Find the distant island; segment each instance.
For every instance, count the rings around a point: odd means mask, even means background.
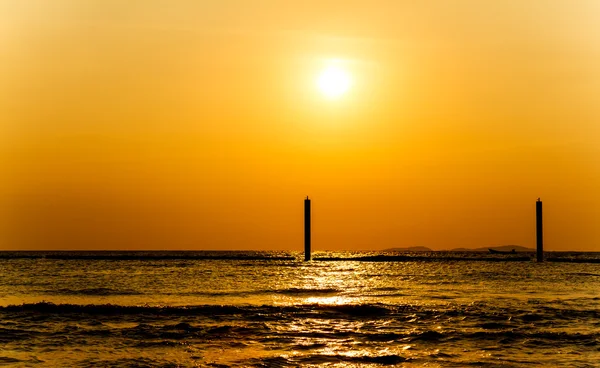
[[[414,247],[396,248],[392,248],[382,250],[385,252],[433,252],[435,251],[427,247],[421,246],[415,246]]]
[[[535,249],[521,246],[517,245],[505,245],[501,246],[493,246],[474,248],[456,248],[448,250],[440,250],[443,252],[489,252],[490,249],[503,252],[509,252],[513,250],[517,253],[522,253],[535,252]],[[416,246],[412,247],[389,248],[382,251],[386,252],[440,252],[424,246]]]

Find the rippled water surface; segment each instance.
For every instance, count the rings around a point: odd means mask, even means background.
[[[216,367],[226,366],[285,367],[358,367],[366,366],[445,367],[486,366],[490,367],[553,366],[594,367],[600,359],[600,264],[586,263],[460,261],[454,257],[400,262],[319,261],[302,262],[299,254],[259,253],[238,253],[231,257],[204,257],[205,253],[163,253],[149,257],[134,253],[75,254],[65,253],[58,257],[38,257],[43,253],[28,253],[32,258],[0,256],[0,366],[79,367],[113,366]],[[349,256],[332,253],[327,256]]]

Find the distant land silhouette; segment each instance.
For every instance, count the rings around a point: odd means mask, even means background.
[[[537,251],[533,248],[529,248],[517,245],[504,245],[502,246],[493,246],[474,248],[456,248],[448,250],[440,250],[443,252],[449,251],[452,252],[489,252],[489,249],[505,252],[511,252],[514,248],[515,252],[533,252]],[[385,249],[382,251],[389,252],[435,252],[437,251],[424,246],[415,246],[413,247],[407,247],[391,248]]]

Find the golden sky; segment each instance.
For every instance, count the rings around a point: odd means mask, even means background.
[[[303,249],[303,199],[308,194],[313,200],[313,249],[376,249],[422,245],[437,249],[513,244],[535,247],[535,199],[543,198],[546,250],[600,250],[600,2],[593,0],[419,1],[141,0],[0,0],[0,249]],[[333,63],[345,69],[352,81],[349,91],[336,99],[327,98],[316,88],[319,72]]]

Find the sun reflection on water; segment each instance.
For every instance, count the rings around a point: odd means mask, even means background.
[[[309,297],[304,299],[303,304],[309,304],[332,305],[343,305],[357,302],[355,300],[361,298],[351,298],[343,296],[331,296],[329,297]]]

